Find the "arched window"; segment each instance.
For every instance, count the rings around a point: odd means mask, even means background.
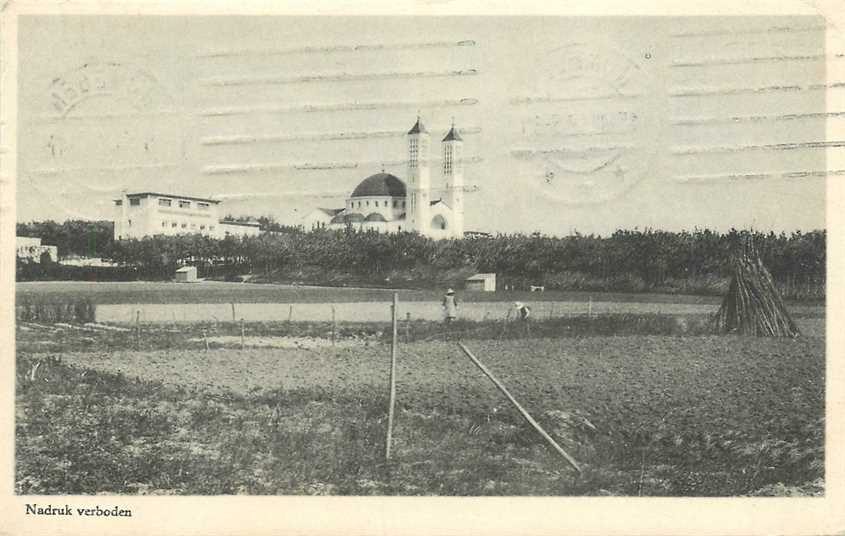
[[[447,230],[447,220],[443,216],[439,214],[433,218],[431,224],[433,229],[442,230]]]

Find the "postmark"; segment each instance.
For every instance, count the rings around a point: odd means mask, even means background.
[[[511,156],[519,161],[522,178],[546,196],[565,203],[578,204],[599,203],[618,197],[638,183],[649,169],[655,150],[656,129],[653,97],[648,90],[648,76],[640,64],[621,52],[605,45],[574,43],[553,50],[543,55],[537,72],[544,73],[525,94],[511,100],[511,104],[520,110],[521,124],[520,140],[511,150]],[[641,62],[653,61],[652,51],[642,51]]]
[[[52,79],[42,99],[44,113],[34,119],[33,126],[40,142],[34,155],[38,165],[31,170],[38,176],[54,176],[91,170],[107,173],[117,169],[140,169],[178,161],[184,151],[183,128],[172,96],[152,73],[144,68],[129,62],[109,61],[97,61],[83,64]]]
[[[53,110],[61,116],[65,117],[84,102],[92,98],[103,97],[119,100],[133,109],[141,111],[148,110],[153,106],[170,100],[154,76],[149,72],[136,66],[119,62],[93,62],[83,64],[81,67],[55,78],[48,89],[49,97]]]

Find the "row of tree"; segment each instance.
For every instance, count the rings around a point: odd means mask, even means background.
[[[113,242],[105,255],[122,264],[139,266],[151,274],[169,275],[177,264],[188,263],[198,265],[203,272],[252,273],[280,280],[293,279],[307,273],[344,274],[360,281],[378,282],[388,280],[448,280],[448,274],[467,271],[494,272],[517,287],[535,284],[554,288],[567,286],[561,274],[578,274],[596,281],[634,281],[632,288],[614,290],[640,290],[657,289],[681,281],[697,281],[709,278],[727,279],[731,274],[731,256],[745,236],[751,236],[765,263],[776,280],[786,285],[823,288],[825,280],[826,233],[822,231],[786,234],[764,234],[733,230],[727,233],[700,230],[676,233],[649,230],[639,231],[618,231],[609,237],[578,235],[560,238],[540,235],[501,235],[490,238],[436,241],[414,233],[382,234],[373,232],[288,230],[280,233],[266,233],[257,237],[216,240],[194,235]]]
[[[436,241],[413,233],[381,234],[374,232],[306,230],[281,226],[268,219],[262,225],[268,231],[256,237],[213,239],[199,235],[159,236],[136,240],[113,241],[112,222],[40,222],[18,225],[18,235],[41,237],[44,244],[58,245],[60,256],[75,255],[105,257],[130,268],[142,278],[170,278],[177,265],[194,264],[206,275],[256,274],[272,280],[311,280],[319,274],[324,283],[332,278],[384,284],[385,280],[425,284],[434,281],[445,282],[471,271],[494,272],[513,286],[544,285],[548,288],[569,288],[580,285],[613,286],[606,290],[652,290],[715,279],[722,281],[731,275],[731,256],[747,235],[753,239],[765,265],[778,283],[788,288],[805,288],[823,293],[825,281],[826,232],[766,233],[732,230],[724,234],[706,229],[671,233],[654,230],[620,230],[607,237],[576,234],[565,237],[517,234],[473,239]]]

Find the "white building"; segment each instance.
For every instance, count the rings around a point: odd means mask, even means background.
[[[350,226],[356,229],[384,232],[413,231],[434,238],[463,238],[464,221],[462,145],[463,141],[453,125],[442,141],[443,153],[442,186],[433,191],[430,178],[430,136],[419,118],[408,133],[408,155],[407,184],[397,177],[384,171],[367,177],[354,189],[343,208],[330,209],[318,208],[304,218],[305,229],[329,228],[340,229]]]
[[[261,233],[259,224],[254,222],[233,222],[220,220],[220,201],[211,199],[150,192],[124,194],[122,198],[114,200],[115,210],[114,238],[118,240],[122,239],[141,238],[157,235],[200,234],[214,238],[222,238],[229,235],[240,236],[256,236]]]
[[[479,291],[492,292],[496,291],[496,273],[479,273],[470,277],[465,280],[465,290],[470,291]]]
[[[40,263],[43,253],[48,254],[52,262],[58,262],[58,255],[57,246],[45,245],[41,245],[41,238],[26,237],[16,236],[16,254],[17,258],[31,262]]]

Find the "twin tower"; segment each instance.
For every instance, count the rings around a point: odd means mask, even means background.
[[[427,236],[446,238],[463,238],[464,230],[464,185],[462,155],[463,141],[453,125],[442,140],[442,163],[443,187],[432,190],[430,174],[430,136],[418,116],[416,123],[408,132],[408,156],[406,224],[410,229]]]

